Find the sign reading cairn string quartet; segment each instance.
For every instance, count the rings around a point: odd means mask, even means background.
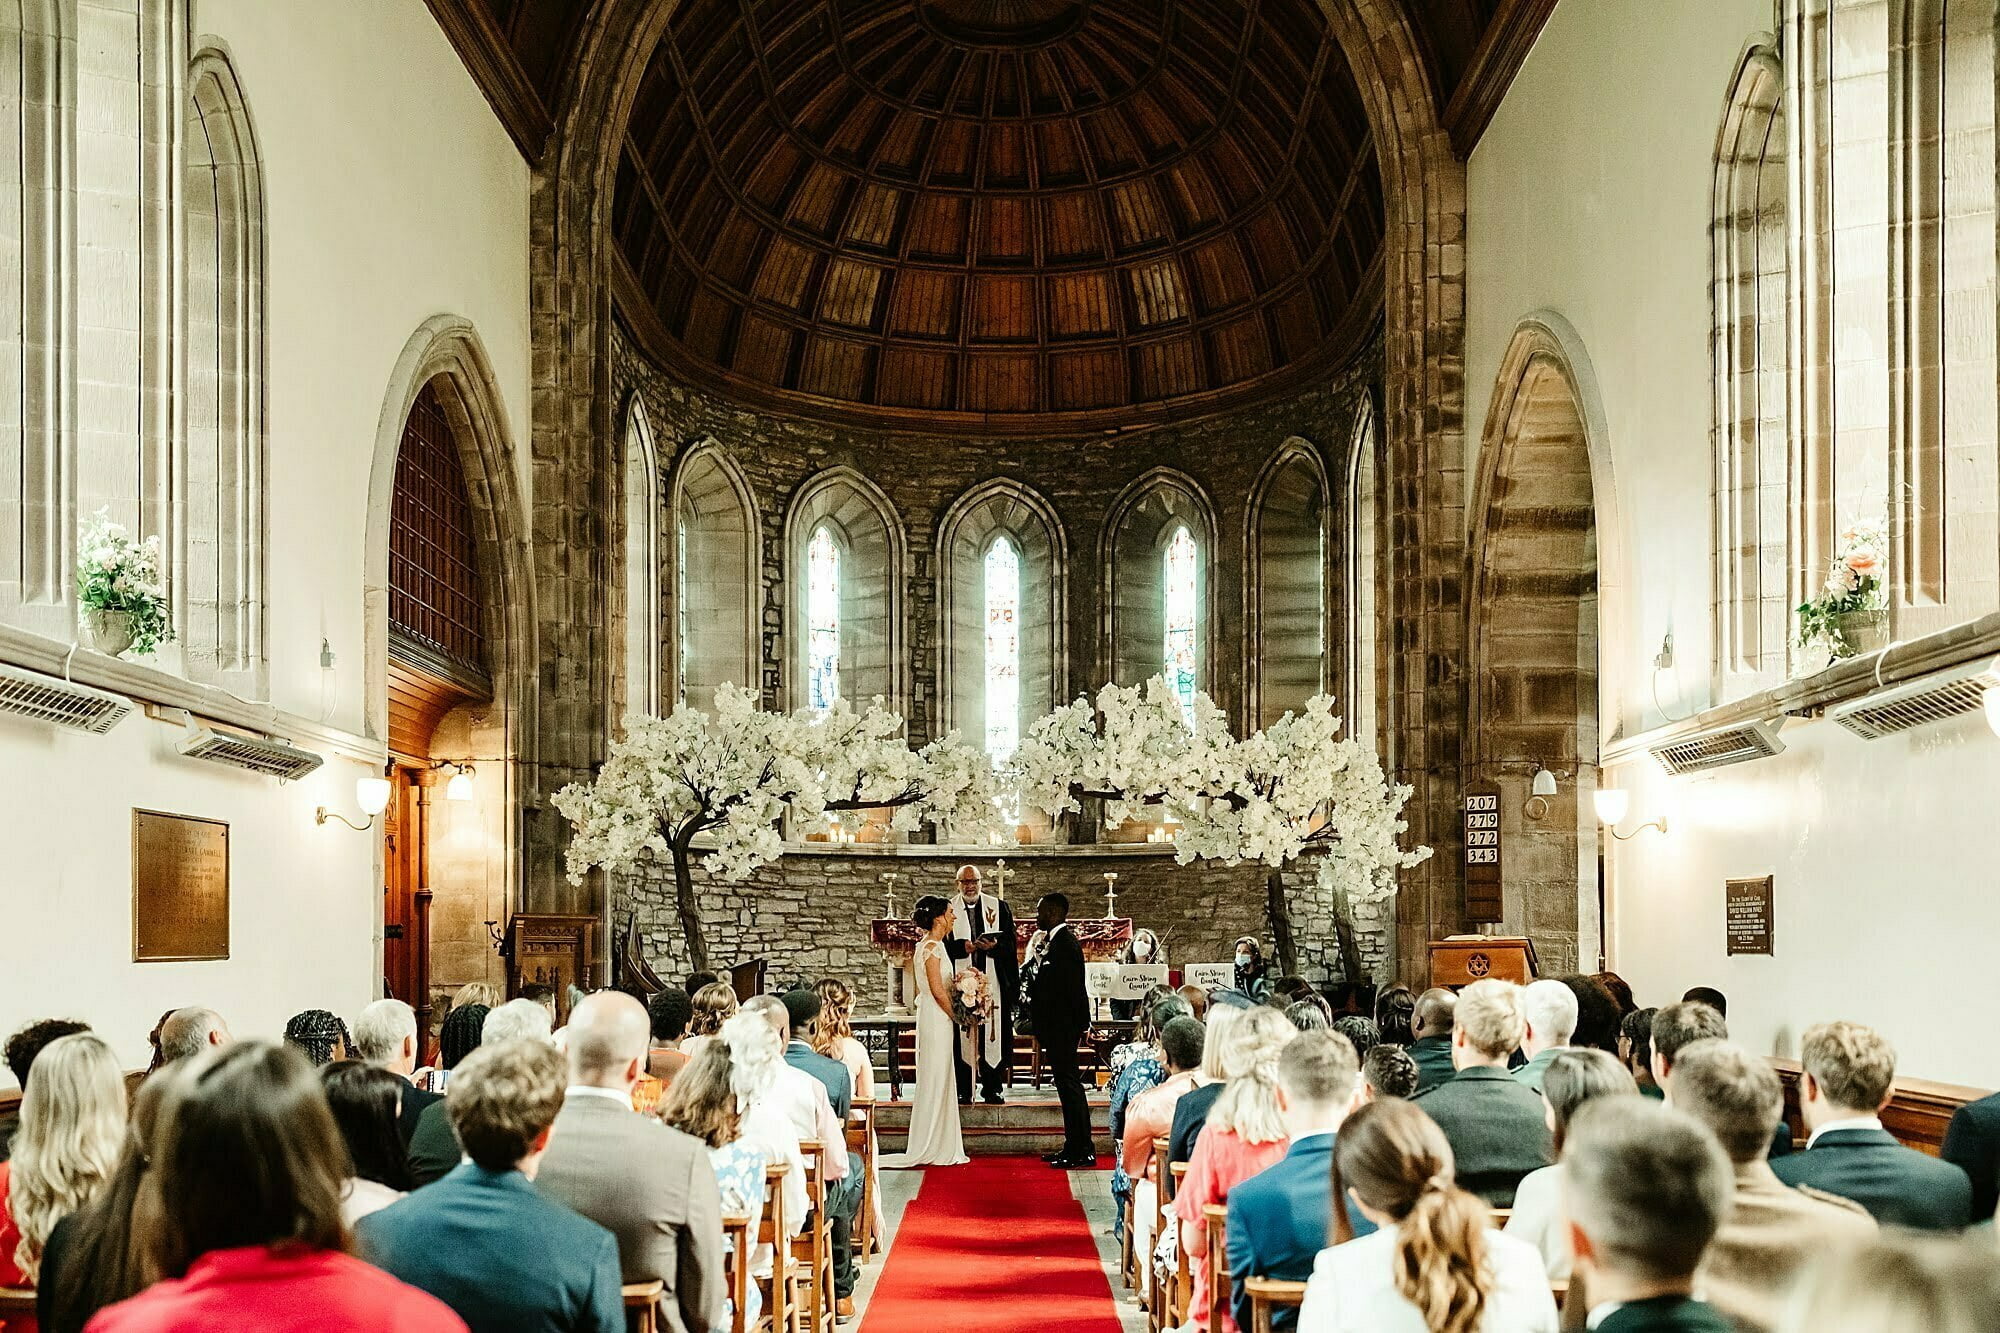
[[[1490,781],[1468,785],[1463,796],[1463,845],[1466,918],[1472,922],[1496,922],[1502,920],[1501,790]]]
[[[1773,956],[1774,912],[1774,881],[1772,876],[1726,880],[1725,908],[1726,956],[1749,955]]]

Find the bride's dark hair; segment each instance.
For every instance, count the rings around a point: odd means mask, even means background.
[[[934,895],[927,895],[918,899],[914,906],[912,921],[927,932],[950,906],[945,898]]]

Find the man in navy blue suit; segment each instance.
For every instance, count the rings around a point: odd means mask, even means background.
[[[1291,1144],[1284,1159],[1236,1186],[1228,1198],[1227,1247],[1231,1273],[1233,1313],[1239,1329],[1251,1328],[1251,1308],[1244,1286],[1251,1275],[1300,1282],[1311,1277],[1316,1256],[1327,1243],[1331,1222],[1331,1166],[1338,1127],[1363,1099],[1357,1055],[1351,1043],[1342,1034],[1323,1030],[1305,1032],[1284,1047],[1277,1067],[1277,1099]],[[1297,1309],[1281,1308],[1273,1312],[1273,1329],[1289,1329],[1297,1323]],[[1368,1234],[1376,1228],[1345,1200],[1356,1236]]]
[[[467,1159],[434,1183],[363,1219],[355,1229],[360,1257],[440,1299],[465,1321],[472,1333],[623,1333],[625,1326],[619,1253],[614,1233],[540,1194],[532,1182],[566,1092],[564,1063],[549,1042],[523,1038],[480,1047],[455,1069],[445,1105]]]

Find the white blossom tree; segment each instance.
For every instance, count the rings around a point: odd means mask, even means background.
[[[630,872],[647,853],[670,858],[675,874],[677,915],[696,971],[709,966],[692,874],[694,856],[703,854],[711,876],[739,882],[783,852],[779,823],[787,815],[810,826],[836,810],[892,809],[891,827],[908,832],[927,822],[942,824],[961,837],[981,838],[1000,825],[995,778],[986,754],[961,742],[956,731],[914,750],[903,736],[903,720],[876,699],[857,714],[842,700],[830,708],[778,713],[762,711],[755,692],[726,685],[716,690],[713,716],[682,703],[669,717],[634,717],[593,781],[569,784],[552,801],[574,830],[566,857],[571,882],[579,882],[593,868]]]
[[[1104,686],[1093,703],[1083,697],[1031,724],[1006,774],[1025,800],[1056,817],[1091,797],[1104,799],[1106,823],[1115,829],[1140,805],[1159,806],[1182,827],[1175,842],[1180,865],[1202,858],[1232,865],[1251,860],[1279,868],[1311,848],[1325,849],[1318,881],[1351,904],[1380,902],[1394,893],[1396,871],[1429,858],[1429,847],[1403,848],[1398,840],[1408,827],[1400,814],[1413,788],[1388,783],[1374,750],[1341,733],[1331,696],[1321,695],[1242,741],[1232,736],[1224,713],[1200,692],[1187,714],[1162,676],[1139,687]]]

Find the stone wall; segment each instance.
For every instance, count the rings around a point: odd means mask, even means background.
[[[992,858],[941,848],[934,852],[790,853],[738,885],[711,882],[697,870],[697,885],[713,966],[765,958],[774,985],[837,976],[856,988],[862,1012],[877,1010],[887,997],[887,975],[882,957],[869,942],[869,923],[884,914],[883,872],[895,871],[897,912],[904,916],[918,894],[951,892],[956,867],[968,860],[981,866],[992,888]],[[1252,935],[1269,945],[1264,866],[1176,865],[1169,854],[1076,851],[1049,854],[1021,851],[1007,857],[1007,898],[1024,918],[1044,892],[1065,891],[1079,917],[1104,914],[1104,872],[1118,873],[1118,912],[1163,938],[1169,963],[1225,961],[1237,936]],[[660,975],[676,981],[690,970],[676,919],[671,868],[661,862],[654,873],[619,881],[619,927],[635,912],[645,957]],[[1301,972],[1314,980],[1344,980],[1330,896],[1319,891],[1308,861],[1288,869],[1285,876]],[[1364,972],[1381,981],[1393,965],[1393,913],[1361,913],[1355,930]]]

